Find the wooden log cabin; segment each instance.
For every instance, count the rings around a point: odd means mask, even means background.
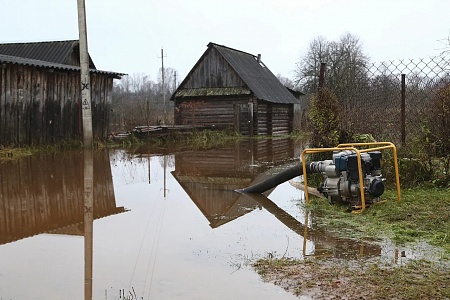
[[[277,78],[262,61],[260,55],[254,55],[210,42],[207,49],[182,82],[171,98],[174,102],[174,109],[175,125],[205,125],[226,128],[232,128],[244,135],[277,135],[288,134],[293,131],[294,104],[300,104],[299,94],[293,95]]]
[[[0,145],[13,146],[47,144],[65,140],[82,139],[81,97],[79,46],[78,40],[48,42],[0,44]],[[92,109],[94,139],[106,139],[108,132],[109,115],[112,96],[113,79],[120,78],[123,74],[97,70],[91,58],[90,59]]]

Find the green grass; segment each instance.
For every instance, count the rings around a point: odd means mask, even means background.
[[[29,156],[33,154],[33,150],[29,148],[4,148],[0,149],[0,163],[7,161],[19,159],[23,157]]]
[[[346,206],[330,205],[324,199],[313,199],[307,206],[313,213],[315,223],[329,231],[344,232],[357,238],[387,237],[399,244],[410,242],[424,241],[432,245],[442,247],[450,254],[450,190],[435,188],[428,189],[422,188],[402,190],[401,202],[397,202],[396,191],[388,191],[381,197],[385,202],[373,205],[360,214],[349,213]]]

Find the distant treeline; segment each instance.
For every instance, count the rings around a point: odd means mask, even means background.
[[[163,87],[161,74],[158,78],[157,82],[153,81],[146,74],[135,74],[122,77],[122,79],[114,82],[110,119],[109,131],[120,132],[127,131],[136,126],[145,125],[155,125],[164,123],[169,124],[173,123],[173,102],[169,100],[176,88],[177,84],[176,71],[170,68],[165,68],[165,76],[164,85]],[[164,111],[164,102],[166,108]]]

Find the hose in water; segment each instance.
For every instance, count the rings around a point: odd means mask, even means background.
[[[245,193],[262,193],[275,187],[280,184],[298,176],[304,175],[303,174],[302,164],[300,163],[293,167],[285,170],[268,179],[264,181],[249,187],[242,189],[236,190],[236,192]],[[307,173],[309,173],[311,168],[307,164]]]

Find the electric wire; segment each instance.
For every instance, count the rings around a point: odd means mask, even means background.
[[[153,249],[156,247],[154,254],[154,256],[150,280],[150,284],[148,292],[148,299],[149,299],[153,281],[154,273],[156,262],[158,251],[159,242],[164,218],[167,201],[164,197],[163,203],[162,212],[161,212],[157,230],[152,248],[150,253],[153,253]],[[146,276],[145,279],[144,290],[143,294],[145,293],[145,289],[147,285],[148,274],[152,260],[150,258],[147,268]]]
[[[132,286],[132,281],[133,281],[135,273],[140,256],[141,252],[143,247],[144,241],[146,238],[148,233],[150,221],[152,220],[152,216],[154,211],[156,211],[155,207],[156,208],[157,203],[156,201],[151,209],[151,212],[148,218],[145,231],[142,237],[138,253],[134,266],[132,274],[130,280],[129,286],[130,290]]]
[[[137,267],[141,254],[145,239],[147,238],[149,232],[150,226],[149,226],[152,219],[154,219],[157,209],[158,201],[155,201],[152,207],[151,207],[149,216],[147,222],[144,234],[143,234],[139,248],[137,257],[136,258],[132,273],[129,284],[129,290],[131,290],[134,277]],[[153,175],[157,178],[160,170],[156,169],[156,174]],[[159,199],[159,194],[155,199]],[[159,216],[158,215],[157,222],[159,222]],[[150,173],[150,169],[149,167],[149,171]],[[144,289],[145,291],[145,286]]]

